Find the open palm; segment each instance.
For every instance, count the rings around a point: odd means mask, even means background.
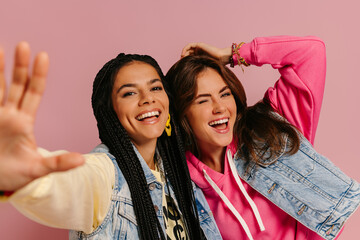
[[[13,77],[6,99],[5,96],[6,88],[4,74],[4,54],[0,48],[0,152],[0,190],[7,191],[13,191],[18,189],[37,178],[56,171],[64,171],[81,165],[84,161],[81,155],[76,153],[69,153],[57,156],[45,158],[38,153],[34,133],[34,122],[37,109],[41,100],[45,85],[49,62],[47,54],[44,52],[39,53],[35,58],[32,73],[30,78],[28,71],[30,58],[30,50],[29,46],[26,42],[22,42],[17,45],[15,53],[15,61],[13,71]]]

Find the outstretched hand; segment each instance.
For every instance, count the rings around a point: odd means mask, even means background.
[[[196,55],[204,53],[204,52],[212,57],[221,61],[224,65],[229,63],[229,59],[232,54],[232,50],[231,47],[221,49],[205,43],[188,43],[183,49],[181,55],[181,57],[183,57],[194,54]]]
[[[26,42],[22,42],[17,45],[15,53],[15,61],[13,69],[13,78],[6,97],[6,83],[4,75],[4,54],[2,49],[0,49],[0,191],[15,191],[35,179],[50,173],[58,171],[64,171],[82,165],[84,161],[83,157],[77,153],[69,153],[47,158],[42,157],[37,151],[37,146],[34,134],[34,123],[37,109],[41,100],[45,85],[49,62],[47,53],[43,52],[39,53],[35,58],[31,75],[29,75],[30,47]]]

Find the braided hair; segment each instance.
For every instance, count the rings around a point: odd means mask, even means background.
[[[151,57],[146,55],[128,54],[121,53],[115,58],[106,63],[100,70],[96,76],[93,84],[92,105],[98,128],[100,140],[109,148],[110,153],[114,156],[119,167],[126,180],[129,187],[136,217],[139,233],[141,239],[166,239],[156,215],[143,170],[134,150],[129,137],[126,131],[119,121],[112,104],[111,97],[112,89],[118,72],[122,67],[135,62],[142,62],[154,67],[163,83],[164,76],[157,62]],[[173,131],[169,138],[165,132],[157,139],[157,147],[163,162],[165,178],[169,181],[174,191],[180,210],[183,215],[183,221],[190,239],[203,239],[203,233],[200,228],[191,181],[185,158],[183,143],[180,137],[178,125],[171,116],[171,123]],[[168,88],[164,85],[165,90]]]

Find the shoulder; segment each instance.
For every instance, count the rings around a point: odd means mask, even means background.
[[[95,164],[106,165],[106,168],[110,168],[112,169],[112,173],[111,173],[115,178],[115,182],[116,188],[121,188],[126,182],[126,180],[122,172],[117,163],[115,156],[110,153],[109,149],[105,144],[101,143],[102,144],[97,145],[91,152],[85,155],[84,155],[86,159],[88,159],[93,162],[98,162]]]

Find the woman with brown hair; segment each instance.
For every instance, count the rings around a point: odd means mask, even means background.
[[[220,49],[204,43],[195,43],[187,45],[182,52],[183,57],[168,72],[166,78],[170,86],[175,108],[176,117],[183,129],[187,151],[187,160],[192,180],[203,191],[224,239],[268,239],[315,239],[320,238],[333,239],[340,233],[344,223],[360,203],[360,191],[358,183],[348,177],[338,169],[326,158],[315,152],[312,146],[319,117],[325,81],[325,50],[324,43],[316,37],[301,37],[279,36],[281,37],[257,38],[249,43],[234,44],[231,48]],[[270,64],[273,68],[278,69],[281,76],[274,86],[267,90],[263,99],[252,107],[247,106],[245,91],[233,72],[223,65],[228,64],[244,66]],[[199,51],[211,56],[198,55]]]

